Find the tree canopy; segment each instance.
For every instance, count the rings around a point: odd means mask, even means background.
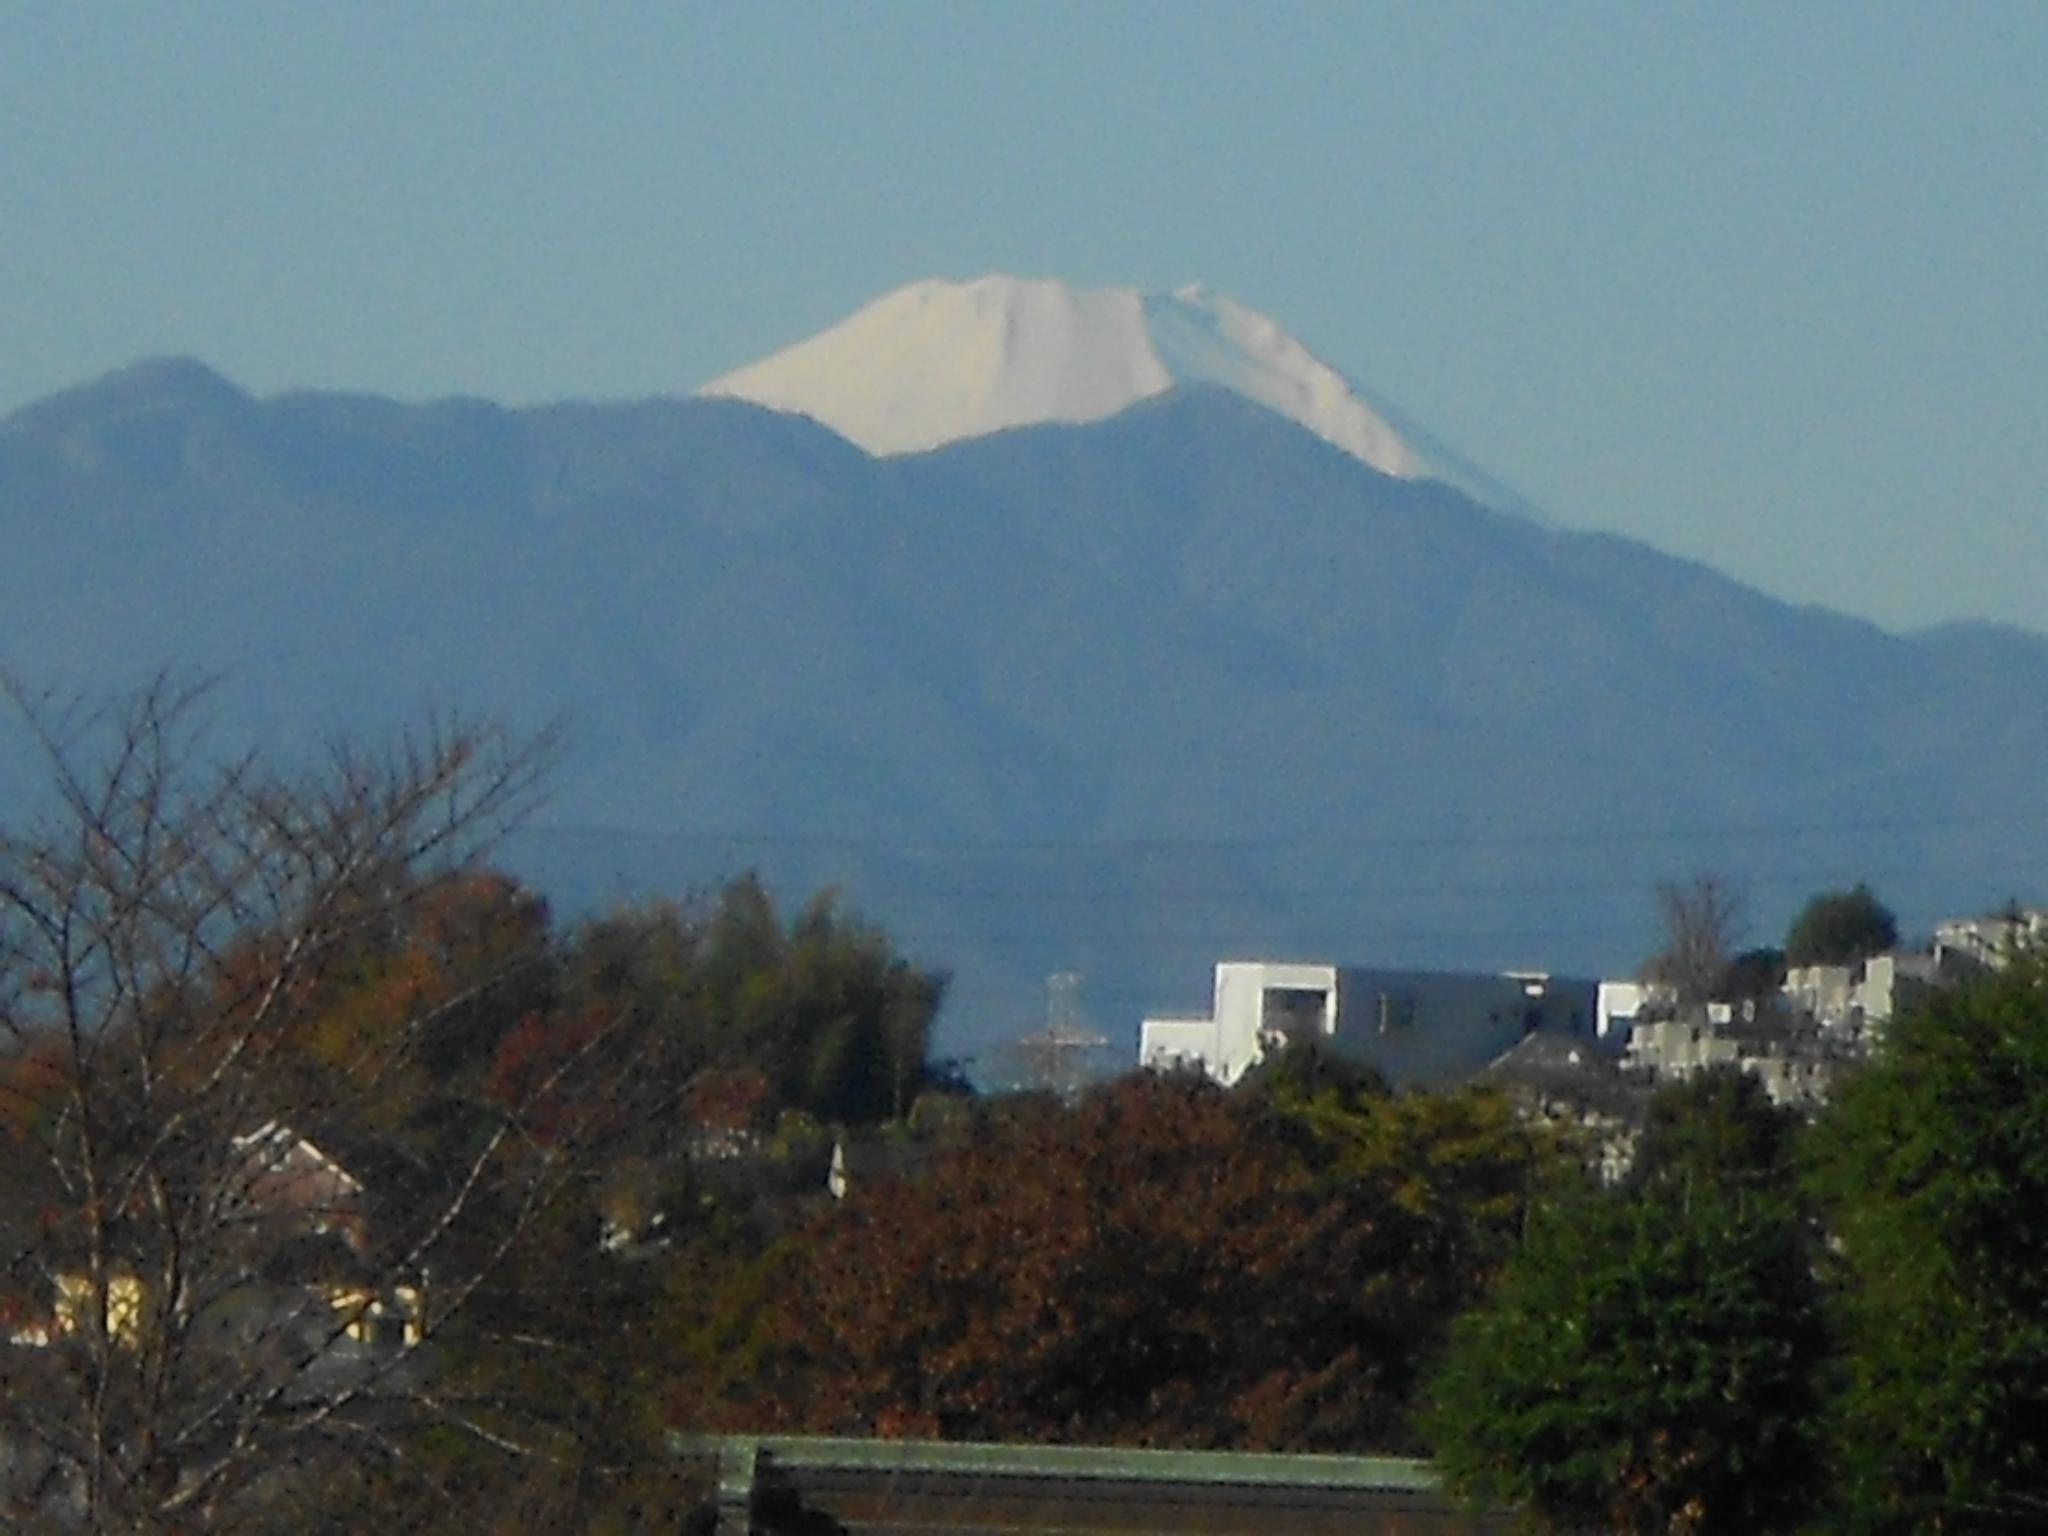
[[[1864,883],[1853,888],[1819,893],[1810,899],[1788,927],[1784,958],[1791,967],[1852,965],[1896,947],[1899,939],[1896,917]]]
[[[743,1369],[754,1390],[740,1416],[826,1432],[1310,1450],[1413,1447],[1405,1416],[1415,1373],[1452,1313],[1478,1293],[1514,1221],[1531,1145],[1497,1098],[1478,1094],[1409,1104],[1379,1094],[1288,1105],[1193,1078],[1138,1075],[1097,1088],[1072,1105],[1046,1094],[997,1101],[923,1167],[859,1187],[785,1244]]]
[[[1814,1509],[1821,1489],[1818,1372],[1825,1342],[1806,1231],[1786,1191],[1791,1128],[1750,1077],[1712,1072],[1661,1095],[1640,1142],[1635,1169],[1622,1188],[1567,1187],[1532,1210],[1522,1241],[1491,1298],[1454,1325],[1451,1347],[1432,1383],[1428,1422],[1439,1463],[1453,1484],[1477,1496],[1520,1506],[1550,1530],[1753,1532],[1792,1529]]]
[[[823,892],[785,923],[751,876],[700,903],[620,911],[559,936],[542,898],[484,861],[534,799],[551,745],[443,720],[381,749],[348,742],[307,765],[222,752],[203,729],[203,693],[161,679],[99,710],[10,695],[50,774],[46,809],[0,834],[0,1523],[101,1530],[296,1529],[368,1516],[393,1529],[467,1523],[517,1475],[527,1517],[545,1510],[565,1528],[634,1508],[673,1525],[678,1487],[663,1450],[661,1322],[670,1288],[749,1271],[776,1223],[756,1221],[768,1177],[822,1187],[821,1129],[791,1170],[757,1150],[778,1119],[870,1126],[902,1118],[938,1077],[925,1060],[944,977],[906,962],[880,933]]]
[[[2048,1524],[2048,1225],[2048,958],[2033,954],[1957,990],[1936,994],[1890,1025],[1870,1065],[1846,1083],[1816,1133],[1812,1171],[1833,1243],[1832,1274],[1844,1347],[1836,1433],[1850,1511],[1869,1529],[1909,1531],[2020,1531]]]
[[[546,749],[486,730],[439,724],[382,752],[346,747],[307,770],[211,753],[195,722],[200,695],[160,680],[124,703],[79,715],[18,699],[50,769],[50,808],[0,839],[0,1131],[16,1176],[0,1194],[0,1300],[15,1348],[0,1348],[0,1508],[13,1516],[135,1532],[228,1524],[285,1467],[310,1468],[358,1454],[420,1405],[418,1367],[429,1341],[456,1312],[549,1184],[549,1160],[534,1156],[524,1098],[489,1098],[480,1068],[493,1042],[474,1033],[479,1006],[500,1024],[524,996],[546,924],[512,886],[471,880],[472,861],[529,801]],[[360,1175],[373,1167],[402,1172],[374,1196]],[[391,1350],[361,1348],[387,1319],[397,1327]]]
[[[928,1060],[931,1034],[947,979],[900,956],[880,929],[847,912],[830,890],[817,894],[785,923],[760,879],[748,873],[727,884],[701,911],[666,902],[613,913],[581,929],[567,949],[568,993],[580,1006],[630,1015],[662,1061],[654,1080],[690,1100],[677,1119],[701,1122],[707,1114],[730,1128],[771,1122],[787,1110],[839,1125],[873,1125],[906,1116],[921,1093],[942,1083]]]

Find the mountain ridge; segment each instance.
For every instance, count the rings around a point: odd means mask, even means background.
[[[1618,970],[1649,950],[1651,885],[1705,867],[1751,879],[1762,937],[1812,889],[1869,878],[1912,925],[2028,887],[2048,834],[2025,810],[2048,800],[2048,638],[1967,624],[1911,636],[1775,598],[1617,536],[1554,530],[1474,503],[1446,484],[1381,476],[1274,413],[1218,388],[1177,389],[1092,424],[1026,426],[916,454],[877,458],[813,421],[722,398],[505,407],[299,391],[262,399],[117,375],[15,412],[0,433],[0,662],[27,683],[105,697],[163,666],[215,677],[223,727],[289,752],[404,728],[434,705],[568,727],[553,808],[513,852],[566,908],[703,885],[755,865],[792,897],[835,882],[923,959],[957,971],[948,1037],[965,1052],[1033,1023],[1045,973],[1081,970],[1102,1028],[1132,1032],[1141,1009],[1199,1003],[1210,963],[1228,953],[1402,964]]]

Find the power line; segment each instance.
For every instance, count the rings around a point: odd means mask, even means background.
[[[2048,836],[2048,809],[2029,812],[1961,812],[1939,816],[1863,818],[1832,823],[1811,820],[1734,822],[1715,825],[1622,829],[1607,827],[1522,832],[1364,833],[1328,830],[1219,837],[1155,836],[1055,839],[981,839],[738,831],[590,823],[529,826],[515,834],[513,841],[608,841],[642,846],[681,843],[718,847],[821,849],[907,856],[1055,853],[1128,856],[1167,853],[1250,853],[1341,848],[1348,854],[1374,849],[1433,849],[1569,848],[1667,843],[1766,841],[1774,843],[1888,836],[1920,836],[1969,830],[1991,832],[2033,827]]]

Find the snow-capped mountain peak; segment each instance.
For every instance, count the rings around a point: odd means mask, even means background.
[[[989,275],[970,281],[922,280],[885,295],[820,333],[702,386],[698,394],[731,397],[813,417],[876,455],[908,454],[1026,424],[1096,421],[1183,383],[1215,385],[1237,392],[1305,427],[1380,472],[1402,478],[1439,478],[1473,491],[1472,476],[1403,437],[1345,379],[1268,318],[1196,284],[1157,296],[1131,288],[1076,289],[1056,280]]]
[[[1352,390],[1348,382],[1270,319],[1200,285],[1189,284],[1168,295],[1142,299],[1152,351],[1175,383],[1207,383],[1232,389],[1301,424],[1381,472],[1401,478],[1429,478],[1430,463]]]

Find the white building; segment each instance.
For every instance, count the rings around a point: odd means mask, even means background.
[[[1610,979],[1599,982],[1595,1013],[1595,1034],[1602,1041],[1614,1046],[1625,1041],[1646,1008],[1669,1003],[1669,991],[1657,984],[1633,979]]]
[[[1331,964],[1236,960],[1215,965],[1212,1006],[1208,1013],[1148,1015],[1141,1024],[1139,1063],[1152,1069],[1197,1068],[1226,1085],[1236,1082],[1269,1051],[1291,1040],[1328,1039],[1337,1054],[1373,1067],[1395,1084],[1454,1081],[1470,1075],[1537,1029],[1591,1037],[1596,984],[1533,972],[1482,974],[1355,968]]]
[[[2048,909],[2032,908],[1991,915],[1950,919],[1936,925],[1934,950],[1937,962],[1953,956],[1992,969],[2002,969],[2017,952],[2048,942]]]
[[[1851,966],[1811,966],[1789,969],[1782,990],[1791,1003],[1828,1029],[1882,1029],[1917,990],[1923,991],[1941,984],[1943,973],[1940,954],[1886,952]]]
[[[1227,960],[1215,966],[1213,1004],[1209,1013],[1147,1016],[1141,1024],[1140,1065],[1149,1069],[1198,1068],[1228,1086],[1263,1057],[1267,1046],[1304,1031],[1325,1037],[1334,1036],[1337,1025],[1338,969],[1334,965]]]

